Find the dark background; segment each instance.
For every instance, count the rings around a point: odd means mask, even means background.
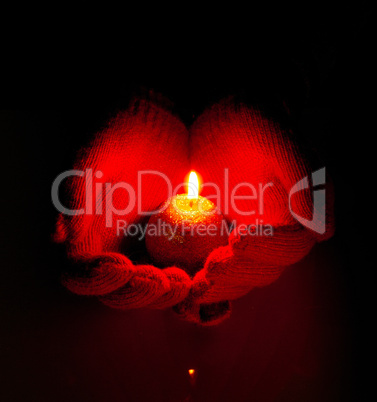
[[[2,178],[1,242],[3,246],[1,270],[1,360],[0,391],[3,401],[153,401],[334,401],[363,400],[367,395],[362,380],[365,376],[362,348],[366,341],[363,320],[371,288],[371,262],[366,260],[366,237],[367,205],[360,200],[367,198],[368,145],[372,112],[370,100],[373,52],[370,11],[364,4],[340,7],[317,3],[299,9],[266,10],[262,14],[252,7],[221,18],[214,15],[184,22],[180,19],[185,11],[165,15],[173,27],[155,16],[148,20],[138,17],[134,28],[103,39],[103,27],[68,39],[69,26],[63,23],[59,36],[35,25],[12,49],[16,56],[5,56],[0,97],[0,118]],[[286,271],[277,282],[263,289],[257,289],[235,302],[231,318],[217,327],[203,328],[179,321],[172,311],[137,310],[121,312],[105,307],[94,298],[79,297],[68,292],[59,284],[59,276],[67,263],[62,249],[51,242],[56,214],[50,199],[51,183],[58,174],[72,166],[76,151],[92,137],[116,111],[126,107],[131,97],[151,89],[171,99],[174,111],[189,126],[207,105],[231,94],[236,94],[250,101],[263,101],[290,123],[304,146],[320,155],[335,184],[337,229],[334,239],[315,246],[310,255]],[[196,382],[191,384],[187,371],[196,368]]]

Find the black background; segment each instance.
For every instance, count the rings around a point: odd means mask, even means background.
[[[253,8],[220,18],[212,14],[201,19],[181,20],[184,10],[166,18],[172,25],[156,16],[150,21],[138,16],[135,26],[104,39],[103,27],[68,39],[69,26],[63,23],[60,35],[52,36],[50,29],[35,28],[11,49],[18,57],[4,56],[5,67],[1,87],[0,129],[2,145],[2,205],[1,217],[3,254],[1,285],[1,391],[4,401],[119,401],[250,401],[329,401],[362,400],[366,391],[360,381],[364,378],[365,365],[361,363],[361,347],[365,342],[362,318],[366,310],[372,264],[366,261],[366,223],[371,215],[363,200],[369,195],[365,189],[371,116],[370,85],[372,73],[371,13],[364,5],[340,7],[316,4],[299,9],[265,10],[262,14]],[[96,299],[74,296],[59,284],[59,275],[67,264],[62,250],[51,242],[56,214],[50,199],[51,183],[58,174],[72,166],[76,151],[92,137],[116,111],[126,107],[131,97],[151,89],[172,100],[174,111],[189,126],[207,105],[231,94],[238,94],[249,100],[261,100],[281,113],[290,123],[306,147],[319,153],[335,184],[337,229],[334,239],[315,247],[309,256],[291,268],[275,283],[264,289],[258,289],[235,302],[232,317],[218,327],[202,328],[178,320],[172,311],[114,311],[100,304]],[[190,367],[197,370],[196,383],[190,383],[187,371]]]

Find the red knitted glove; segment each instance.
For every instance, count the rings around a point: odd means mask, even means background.
[[[249,182],[256,188],[272,183],[263,193],[263,203],[260,195],[255,199],[237,199],[236,207],[221,205],[217,205],[229,221],[235,220],[238,225],[244,224],[251,225],[257,230],[264,225],[273,225],[273,236],[259,235],[245,235],[236,229],[231,233],[228,246],[214,250],[209,256],[204,267],[194,278],[191,292],[188,298],[175,308],[189,320],[198,321],[203,320],[200,316],[208,304],[237,298],[245,294],[255,287],[265,286],[275,281],[286,267],[297,262],[307,255],[316,241],[320,241],[330,238],[334,232],[333,211],[333,194],[331,182],[326,183],[326,202],[315,205],[313,215],[313,189],[311,185],[305,190],[299,191],[289,196],[297,182],[310,174],[309,166],[304,160],[290,134],[286,132],[275,122],[265,117],[262,112],[242,104],[235,104],[231,98],[205,111],[196,121],[190,131],[190,154],[192,168],[201,173],[207,182],[216,183],[223,194],[233,189],[240,183]],[[291,202],[291,209],[299,216],[310,221],[315,213],[310,229],[303,226],[293,217],[289,207],[289,197]],[[244,187],[237,189],[237,195],[251,196],[250,188]],[[213,193],[212,188],[204,188],[201,195],[208,196]],[[228,183],[225,189],[224,176],[224,169],[228,169]],[[239,211],[256,211],[251,215],[244,215]],[[197,290],[209,285],[203,292]],[[223,304],[224,311],[228,308],[228,304]]]
[[[174,305],[186,297],[191,285],[191,278],[182,270],[174,267],[162,270],[149,265],[134,265],[126,255],[132,254],[134,244],[126,236],[117,236],[117,213],[112,214],[111,223],[106,226],[106,213],[96,214],[96,207],[103,203],[101,211],[124,208],[130,202],[128,192],[123,189],[118,189],[112,193],[111,201],[103,193],[90,204],[93,213],[69,216],[63,214],[59,216],[55,238],[59,242],[65,242],[68,255],[76,264],[72,272],[66,273],[63,277],[63,284],[73,292],[85,295],[99,295],[104,303],[117,308],[155,307],[160,308]],[[103,131],[98,134],[87,149],[81,150],[74,168],[81,171],[91,168],[96,183],[116,185],[120,182],[127,182],[132,188],[137,189],[138,172],[145,170],[156,170],[168,176],[173,187],[181,183],[189,168],[188,157],[188,131],[182,123],[163,108],[145,100],[135,100],[128,111],[119,114]],[[147,175],[143,179],[140,199],[142,211],[153,211],[167,198],[166,183],[160,177]],[[66,186],[70,197],[69,209],[77,210],[86,206],[87,185],[84,178],[75,176],[69,179]],[[120,216],[130,224],[139,222],[144,218],[138,215],[136,205],[126,216]],[[97,171],[103,172],[100,178],[94,176]]]
[[[224,173],[228,175],[229,192],[240,183],[247,182],[256,187],[274,183],[263,191],[263,211],[260,210],[260,199],[237,200],[237,205],[217,205],[229,221],[235,220],[238,225],[252,225],[256,231],[261,225],[272,225],[273,236],[239,234],[237,227],[230,236],[228,246],[214,250],[209,256],[203,268],[192,279],[181,269],[174,267],[161,269],[148,265],[134,265],[129,258],[134,245],[122,236],[117,236],[117,214],[94,214],[97,207],[110,208],[109,200],[101,193],[91,205],[92,213],[72,216],[59,215],[55,239],[67,245],[68,255],[77,263],[73,272],[64,275],[63,284],[77,294],[98,295],[105,304],[117,308],[131,308],[142,307],[163,308],[171,306],[185,319],[202,324],[214,325],[229,315],[230,307],[228,300],[240,297],[256,286],[264,286],[277,279],[285,267],[298,261],[308,253],[316,241],[331,237],[333,230],[331,192],[327,188],[326,221],[326,232],[318,234],[325,219],[324,211],[318,211],[310,229],[305,228],[293,218],[289,208],[290,197],[292,211],[309,222],[313,213],[312,190],[299,191],[289,197],[291,189],[310,172],[293,141],[277,124],[266,118],[260,112],[242,105],[235,106],[230,99],[210,108],[194,123],[189,135],[182,123],[163,108],[151,102],[140,100],[133,103],[128,111],[122,113],[109,124],[108,128],[97,135],[92,144],[79,155],[75,169],[83,171],[88,168],[104,173],[101,177],[93,179],[93,183],[113,183],[126,182],[136,189],[138,171],[156,170],[168,176],[174,188],[180,183],[191,168],[201,173],[206,182],[217,183],[221,194],[227,193],[224,182]],[[157,177],[145,177],[140,198],[143,212],[155,210],[166,198],[166,185]],[[81,177],[75,177],[67,181],[71,210],[85,207],[88,183]],[[129,203],[129,193],[123,189],[119,189],[112,194],[112,207],[120,209]],[[142,222],[143,217],[139,216],[135,207],[122,217],[128,224]],[[250,188],[238,187],[237,195],[250,195]],[[200,195],[208,196],[214,192],[205,187]],[[252,211],[256,213],[246,216],[240,211]],[[108,201],[104,207],[101,203],[103,199]]]

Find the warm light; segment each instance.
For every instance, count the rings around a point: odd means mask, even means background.
[[[189,369],[188,372],[190,376],[193,376],[195,372],[195,370],[193,369]]]
[[[193,171],[191,171],[189,176],[188,187],[188,193],[187,198],[190,199],[197,199],[199,194],[199,183],[197,174]]]

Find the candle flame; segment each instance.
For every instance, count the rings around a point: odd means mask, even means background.
[[[187,198],[190,199],[197,199],[199,195],[199,182],[197,174],[193,171],[191,171],[189,176],[188,187],[188,193]]]
[[[195,370],[193,369],[189,369],[188,372],[191,377],[195,374]]]

